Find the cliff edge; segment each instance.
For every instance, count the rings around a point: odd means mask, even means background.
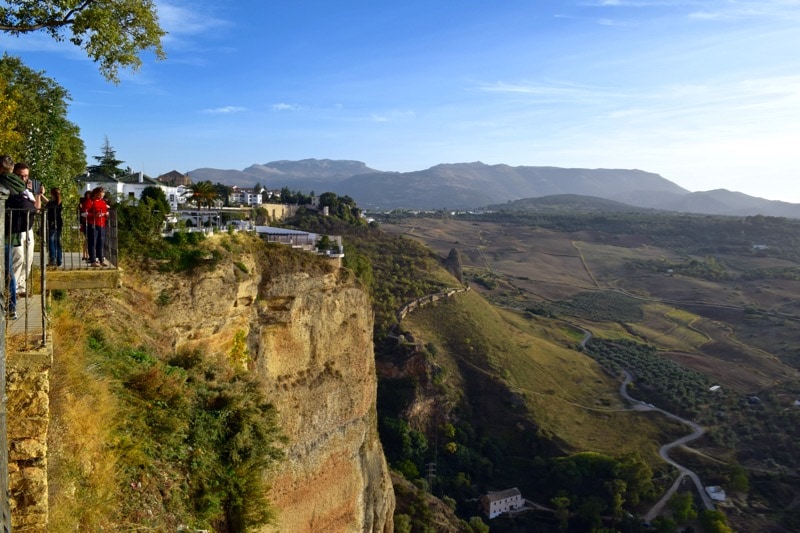
[[[170,302],[161,314],[162,325],[172,332],[175,349],[200,344],[209,349],[241,357],[241,363],[260,376],[265,385],[265,393],[277,409],[280,429],[287,438],[286,456],[269,475],[271,501],[277,512],[277,523],[263,530],[284,532],[353,531],[393,532],[394,492],[377,431],[376,397],[377,385],[372,339],[373,317],[368,297],[348,270],[329,267],[330,273],[277,268],[261,255],[240,256],[235,263],[224,263],[195,277],[161,275],[149,281],[154,294],[170,294]]]

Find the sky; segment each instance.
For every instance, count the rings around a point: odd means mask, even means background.
[[[402,0],[361,0],[268,2],[263,0],[156,0],[162,27],[169,32],[164,42],[167,59],[159,62],[148,53],[138,73],[123,72],[118,86],[106,81],[78,47],[40,35],[0,36],[1,48],[54,79],[72,95],[69,118],[80,127],[90,165],[107,139],[125,165],[154,177],[172,170],[187,172],[197,168],[239,169],[276,160],[327,159],[358,160],[377,170],[407,172],[443,163],[478,162],[509,165],[639,169],[656,173],[692,192],[726,188],[762,198],[800,203],[800,0]]]

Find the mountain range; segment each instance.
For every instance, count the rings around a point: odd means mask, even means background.
[[[517,208],[515,201],[557,195],[574,195],[601,198],[636,208],[642,208],[678,212],[739,216],[761,215],[800,218],[800,204],[768,200],[725,189],[692,192],[654,173],[633,169],[590,169],[531,166],[488,165],[481,162],[442,164],[423,170],[407,172],[390,172],[373,169],[361,161],[320,159],[307,159],[298,161],[285,160],[253,165],[242,170],[229,170],[202,168],[188,172],[194,182],[207,180],[232,186],[251,187],[257,184],[270,189],[287,188],[308,193],[332,192],[352,197],[362,207],[368,209],[479,209],[490,205],[509,204],[506,208]]]

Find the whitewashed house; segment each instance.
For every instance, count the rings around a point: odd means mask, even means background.
[[[231,205],[240,205],[257,207],[261,205],[262,203],[263,194],[265,190],[263,187],[255,188],[243,188],[236,186],[231,186],[228,200]]]
[[[506,512],[522,508],[524,504],[521,493],[517,487],[501,491],[490,492],[481,497],[481,502],[485,511],[490,520]]]
[[[111,196],[117,201],[122,201],[128,199],[139,200],[144,189],[148,187],[160,187],[164,192],[171,210],[177,210],[180,204],[186,201],[184,195],[182,201],[179,192],[179,187],[164,184],[157,181],[141,172],[128,174],[120,177],[111,177],[98,173],[88,173],[84,176],[79,177],[79,189],[81,194],[100,186],[104,188],[107,196]]]

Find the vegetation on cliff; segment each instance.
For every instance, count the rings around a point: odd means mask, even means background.
[[[152,295],[146,283],[148,267],[153,274],[163,263],[136,262],[138,286],[121,291],[73,292],[54,304],[55,376],[59,376],[51,395],[55,415],[52,434],[51,525],[54,530],[117,530],[146,527],[158,530],[174,530],[183,527],[221,531],[244,531],[268,522],[272,516],[264,474],[281,456],[282,439],[273,406],[265,400],[263,385],[242,363],[246,344],[234,342],[225,353],[201,345],[175,350],[170,332],[160,329],[158,315],[173,295],[163,292]],[[275,273],[294,269],[301,259],[294,252],[266,246],[257,239],[244,236],[226,236],[212,241],[161,245],[178,247],[197,260],[187,266],[191,276],[229,263],[233,272],[241,271],[235,264],[244,248],[265,260],[271,257]]]

